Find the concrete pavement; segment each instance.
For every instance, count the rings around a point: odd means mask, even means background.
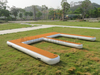
[[[5,34],[14,33],[26,31],[33,30],[41,29],[45,28],[56,27],[63,27],[72,28],[76,28],[89,29],[93,29],[100,30],[100,28],[92,27],[85,27],[73,26],[69,26],[57,25],[47,25],[35,24],[30,24],[33,25],[40,25],[36,27],[21,28],[8,30],[2,30],[0,31],[0,35]]]
[[[39,29],[46,28],[54,27],[55,26],[45,25],[40,25],[42,26],[34,27],[22,28],[14,29],[8,30],[4,30],[0,31],[0,35],[5,34],[14,33],[26,31]]]
[[[100,28],[92,27],[85,27],[73,26],[56,26],[59,27],[64,27],[73,28],[77,28],[88,29],[98,29],[96,30],[100,29]]]

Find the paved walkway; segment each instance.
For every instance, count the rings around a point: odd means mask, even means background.
[[[21,28],[8,30],[4,30],[0,31],[0,35],[5,34],[14,33],[21,32],[25,31],[34,30],[45,28],[56,27],[64,27],[73,28],[77,28],[90,29],[100,29],[100,28],[90,27],[85,27],[73,26],[69,26],[57,25],[47,25],[35,24],[30,24],[33,25],[40,25],[36,27]]]
[[[73,28],[77,28],[88,29],[97,29],[95,30],[99,29],[100,29],[100,28],[92,27],[85,27],[73,26],[65,26],[61,25],[63,26],[56,26],[59,27],[64,27]]]
[[[4,30],[0,31],[0,35],[5,34],[14,33],[26,31],[39,29],[46,28],[54,27],[55,26],[47,25],[41,25],[43,26],[34,27],[22,28],[14,29],[8,30]]]
[[[10,21],[8,22],[15,23],[23,23],[34,22],[49,22],[60,21],[58,20],[44,20],[40,21],[42,20],[39,20],[35,21]]]

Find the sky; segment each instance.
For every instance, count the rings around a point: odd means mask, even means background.
[[[61,1],[63,0],[7,0],[8,2],[8,4],[7,5],[11,7],[14,6],[18,7],[19,8],[24,8],[28,6],[35,5],[39,5],[40,6],[45,5],[50,8],[61,8]],[[100,0],[89,0],[93,3],[94,2],[98,4],[100,4]],[[82,0],[67,0],[68,4],[69,3],[72,1],[76,2],[80,1],[84,1]]]

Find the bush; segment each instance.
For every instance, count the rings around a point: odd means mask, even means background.
[[[0,23],[5,23],[7,21],[3,20],[0,20]]]
[[[7,20],[11,21],[12,19],[13,18],[9,16],[7,19]]]

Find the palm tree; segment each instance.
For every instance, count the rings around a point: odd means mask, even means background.
[[[32,18],[36,20],[37,18],[36,17],[36,13],[40,10],[38,10],[37,6],[32,6],[33,10],[33,14],[34,18]]]
[[[29,15],[29,12],[24,12],[24,14],[27,20],[27,16]]]
[[[65,12],[68,11],[69,7],[70,9],[70,4],[66,1],[68,0],[62,0],[61,5],[63,10],[62,15],[62,20],[64,21]]]
[[[44,16],[48,14],[46,14],[47,12],[48,7],[46,5],[42,5],[42,10],[44,14],[43,15],[45,20],[47,18]],[[45,12],[45,10],[46,10],[46,11]]]

